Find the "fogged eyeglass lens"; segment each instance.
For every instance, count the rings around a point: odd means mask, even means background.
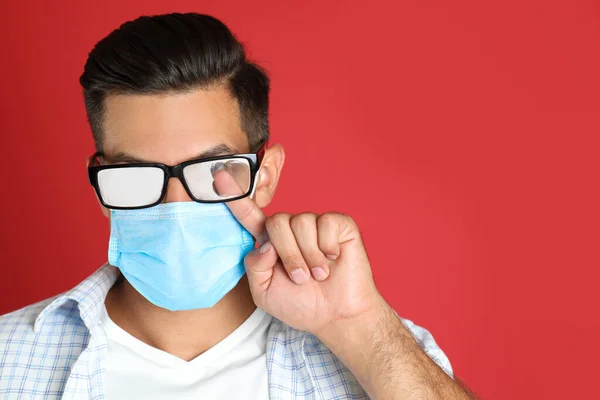
[[[125,168],[112,168],[99,171],[98,176],[98,184],[101,196],[105,204],[115,207],[139,207],[152,204],[158,201],[162,191],[164,179],[164,173],[162,169],[154,167],[129,167]]]
[[[224,159],[187,165],[183,170],[183,174],[187,184],[194,197],[199,200],[215,201],[218,200],[225,200],[247,194],[250,190],[251,171],[249,161],[243,158],[234,158],[230,159]],[[227,172],[228,176],[222,176],[222,174]]]

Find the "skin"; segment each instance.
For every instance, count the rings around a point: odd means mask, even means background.
[[[106,300],[107,311],[114,322],[135,337],[152,346],[189,361],[206,351],[239,327],[258,306],[294,328],[312,333],[324,342],[354,374],[372,399],[472,398],[468,391],[449,377],[423,352],[391,308],[380,295],[373,281],[370,265],[357,226],[349,216],[333,213],[322,214],[304,213],[296,215],[281,213],[267,217],[262,210],[273,199],[285,158],[284,149],[274,144],[265,153],[254,197],[226,203],[234,215],[262,246],[248,254],[244,261],[247,274],[234,289],[212,308],[172,312],[156,307],[139,294],[125,279],[112,286]],[[162,95],[120,95],[107,98],[104,143],[106,157],[126,154],[136,159],[173,165],[197,157],[212,147],[225,144],[239,154],[249,152],[247,137],[241,128],[237,103],[221,85],[208,90]],[[237,194],[241,190],[226,168],[216,172],[214,185],[221,194]],[[178,179],[170,179],[165,202],[191,201]],[[110,212],[103,208],[102,212],[108,217]]]

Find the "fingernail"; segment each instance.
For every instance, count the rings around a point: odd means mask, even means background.
[[[335,260],[339,257],[337,255],[333,254],[328,254],[325,256],[331,260]]]
[[[313,276],[317,281],[322,281],[326,279],[327,278],[327,274],[325,270],[324,269],[320,267],[316,267],[311,269]]]
[[[291,279],[297,284],[302,284],[308,281],[308,277],[305,271],[301,268],[298,268],[291,271]]]
[[[262,255],[263,254],[267,252],[271,249],[272,245],[271,245],[270,241],[266,241],[260,248],[259,251]]]

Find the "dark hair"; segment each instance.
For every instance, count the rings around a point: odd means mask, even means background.
[[[157,94],[210,88],[224,83],[239,104],[242,128],[248,136],[250,150],[255,151],[269,136],[268,113],[269,79],[266,72],[259,66],[247,60],[244,49],[224,23],[211,16],[192,13],[180,13],[154,16],[144,16],[123,24],[98,43],[89,54],[80,82],[83,87],[84,98],[88,119],[98,151],[102,151],[103,123],[105,113],[104,100],[109,94]]]

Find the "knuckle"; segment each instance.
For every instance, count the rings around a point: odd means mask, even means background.
[[[303,230],[315,226],[315,215],[310,213],[304,213],[293,216],[290,221],[290,225],[293,230]]]
[[[276,213],[267,219],[266,224],[267,229],[270,231],[276,230],[280,230],[285,227],[289,226],[290,220],[290,214],[282,213]]]
[[[322,225],[327,225],[325,226],[336,224],[339,220],[339,214],[335,213],[324,213],[326,214],[322,214],[319,218],[319,223]]]
[[[345,220],[347,225],[351,227],[356,227],[356,223],[353,218],[347,215],[343,214],[342,215],[342,216]]]
[[[341,228],[350,227],[355,227],[356,225],[352,217],[342,213],[332,212],[323,214],[319,218],[319,224],[330,227],[331,226],[340,226]]]

